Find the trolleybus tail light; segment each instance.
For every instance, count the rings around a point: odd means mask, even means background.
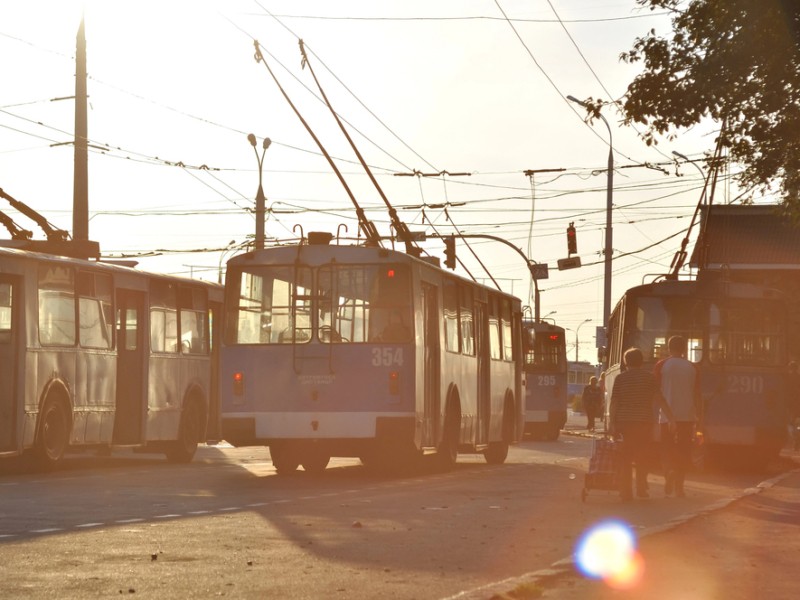
[[[242,396],[244,392],[244,378],[242,372],[235,372],[233,375],[233,393],[238,396]]]
[[[399,372],[395,371],[391,371],[389,374],[389,393],[392,395],[399,395],[400,389],[399,376]]]

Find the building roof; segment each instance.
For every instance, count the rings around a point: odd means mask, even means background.
[[[794,225],[791,220],[780,213],[780,207],[776,205],[718,205],[702,208],[700,234],[691,256],[690,266],[695,269],[718,269],[724,267],[735,269],[781,270],[785,269],[800,270],[800,224]]]

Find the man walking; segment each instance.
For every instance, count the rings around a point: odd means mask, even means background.
[[[643,354],[639,348],[630,348],[624,354],[623,358],[626,370],[618,375],[613,385],[610,403],[610,418],[613,435],[621,437],[622,441],[619,474],[620,493],[622,501],[627,501],[633,498],[633,477],[632,466],[636,464],[636,487],[637,497],[648,498],[647,483],[647,474],[656,419],[658,408],[672,421],[671,410],[660,393],[655,377],[652,373],[643,369]]]
[[[702,396],[700,390],[700,377],[696,366],[686,358],[687,345],[685,337],[674,335],[668,341],[668,348],[670,356],[658,362],[655,367],[654,374],[666,401],[670,407],[676,423],[673,434],[666,425],[666,418],[663,411],[660,418],[662,446],[665,465],[665,493],[669,496],[674,492],[676,496],[683,497],[685,476],[691,462],[691,451],[695,427],[701,415]]]

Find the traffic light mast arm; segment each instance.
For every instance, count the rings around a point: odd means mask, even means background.
[[[535,303],[534,311],[535,321],[539,323],[540,307],[538,282],[534,275],[534,270],[533,265],[538,263],[528,258],[521,249],[502,238],[487,234],[458,234],[462,238],[472,238],[487,239],[501,243],[511,248],[519,254],[523,259],[530,273],[534,284],[535,292],[534,305]]]

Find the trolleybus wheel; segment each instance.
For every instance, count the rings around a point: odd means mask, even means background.
[[[57,401],[49,400],[45,405],[40,415],[40,420],[35,450],[35,454],[38,466],[43,469],[49,470],[55,468],[62,460],[69,443],[69,430],[68,421],[61,403]]]
[[[508,455],[509,445],[507,442],[491,442],[483,453],[486,462],[489,464],[495,465],[504,463]]]
[[[445,421],[445,425],[442,439],[437,451],[437,465],[443,470],[449,470],[453,468],[457,462],[458,448],[458,443],[459,421],[451,411],[448,411]]]
[[[274,467],[279,475],[289,475],[295,472],[300,464],[300,462],[295,451],[281,444],[274,444],[269,447],[271,459]]]
[[[312,447],[306,450],[303,454],[301,465],[306,472],[313,474],[318,474],[323,472],[326,468],[330,460],[330,456],[320,449]]]
[[[196,452],[197,447],[201,440],[201,415],[196,403],[191,403],[185,409],[183,413],[179,430],[178,440],[169,444],[165,452],[168,461],[175,463],[190,463]]]

